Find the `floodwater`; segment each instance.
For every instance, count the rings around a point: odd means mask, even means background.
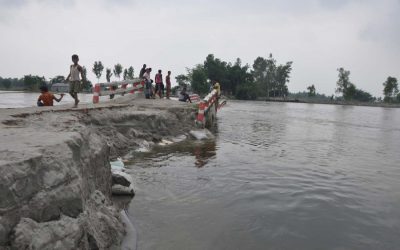
[[[138,249],[307,249],[400,249],[400,109],[303,104],[230,101],[218,115],[217,125],[214,129],[215,139],[204,141],[186,141],[170,146],[157,147],[153,152],[137,153],[128,168],[135,180],[136,195],[128,207],[128,215],[137,229]]]
[[[341,250],[346,249],[400,249],[400,109],[303,104],[230,101],[218,115],[217,123],[213,131],[215,139],[203,141],[187,140],[173,145],[156,147],[152,152],[135,153],[128,171],[134,177],[136,195],[128,207],[128,215],[137,229],[138,249],[229,249],[294,249],[298,250],[327,249]],[[0,92],[0,108],[36,106],[37,93]],[[81,102],[90,102],[92,95],[80,95]],[[67,95],[60,104],[72,104],[73,100]]]
[[[17,108],[30,107],[37,106],[37,100],[40,94],[40,93],[25,92],[17,91],[0,91],[0,108]],[[66,94],[61,102],[54,101],[54,105],[62,105],[69,104],[73,105],[74,101],[72,97],[68,94]],[[91,94],[79,94],[80,103],[91,103],[93,95]],[[55,94],[58,99],[61,95]],[[100,97],[106,99],[109,97]]]

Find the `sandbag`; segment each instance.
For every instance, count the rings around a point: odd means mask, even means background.
[[[113,170],[121,170],[121,171],[123,170],[125,166],[121,158],[119,158],[115,161],[110,162],[111,168]]]
[[[206,129],[201,129],[203,130],[193,130],[189,132],[191,136],[193,136],[195,139],[200,140],[210,139],[214,138],[214,136],[210,131]]]
[[[135,195],[132,183],[129,187],[128,187],[116,184],[112,186],[112,194],[115,195],[129,195],[133,196]]]
[[[133,181],[132,177],[128,174],[118,170],[112,170],[112,194],[117,195],[134,195],[133,182]]]

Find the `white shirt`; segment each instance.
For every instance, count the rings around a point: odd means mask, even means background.
[[[70,81],[80,81],[80,72],[78,68],[79,68],[79,65],[71,65],[70,70]]]
[[[150,79],[150,73],[149,72],[145,72],[143,76],[147,81],[150,81],[151,77]]]

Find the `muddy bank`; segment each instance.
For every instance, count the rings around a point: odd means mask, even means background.
[[[78,110],[63,106],[48,108],[0,109],[0,249],[95,249],[119,249],[125,231],[119,212],[111,202],[111,182],[110,159],[123,155],[136,148],[186,133],[193,129],[196,110],[194,106],[169,100],[156,100],[134,99],[132,95],[99,105],[82,105]]]

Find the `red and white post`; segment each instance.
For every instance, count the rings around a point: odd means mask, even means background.
[[[99,103],[99,99],[101,88],[100,89],[100,84],[95,84],[94,90],[93,93],[93,103]]]
[[[198,112],[197,119],[196,121],[200,124],[204,125],[205,113],[206,102],[205,104],[202,100],[199,104],[199,108]]]

